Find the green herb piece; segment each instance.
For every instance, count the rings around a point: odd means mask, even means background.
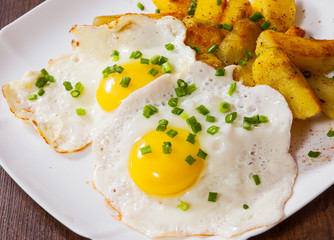
[[[315,151],[309,151],[308,156],[312,158],[316,158],[319,157],[320,153],[321,152]]]
[[[30,94],[32,95],[28,95],[27,99],[28,97],[28,100],[32,101],[37,100],[38,97],[37,94]]]
[[[190,132],[186,140],[186,141],[191,143],[194,144],[195,144],[196,140],[196,135],[195,135],[191,133]]]
[[[204,160],[206,159],[208,154],[202,150],[200,148],[197,154],[198,157]]]
[[[178,136],[178,132],[175,130],[171,129],[166,133],[169,137],[174,138],[177,134]]]
[[[78,116],[82,116],[86,115],[86,110],[82,108],[78,108],[77,110],[76,108],[76,112]]]
[[[182,112],[180,116],[182,119],[186,119],[185,120],[189,118],[189,115],[187,113],[183,112],[183,114]]]
[[[40,88],[37,93],[38,96],[40,96],[44,95],[45,91],[44,88]]]
[[[143,64],[149,64],[149,59],[143,58],[141,58],[140,63]]]
[[[197,112],[198,112],[203,115],[207,115],[210,111],[203,105],[200,105],[200,106],[196,108]]]
[[[174,89],[177,97],[182,97],[187,95],[187,92],[185,88],[181,87],[178,87]]]
[[[227,123],[232,123],[236,120],[237,116],[237,112],[233,112],[229,114],[227,116],[226,114],[225,121]]]
[[[328,137],[334,137],[334,131],[333,130],[329,130],[327,134]]]
[[[252,59],[253,57],[253,56],[250,50],[247,50],[245,51],[247,59]]]
[[[121,87],[126,88],[128,87],[131,80],[131,78],[126,76],[124,76],[121,80],[120,85]]]
[[[190,2],[190,7],[192,8],[196,8],[197,7],[197,3],[195,1],[191,1],[193,2]]]
[[[220,127],[214,125],[210,126],[207,130],[207,134],[208,133],[212,135],[214,135],[219,131]]]
[[[72,82],[66,81],[64,83],[63,81],[64,88],[65,86],[66,91],[69,91],[73,89],[73,87],[71,83]]]
[[[162,120],[159,120],[158,125],[156,129],[156,131],[160,131],[162,132],[166,130],[168,124],[168,120],[164,119],[160,119]]]
[[[81,91],[76,90],[72,90],[70,93],[72,97],[77,98],[79,97],[81,93],[79,92]]]
[[[190,94],[196,90],[197,88],[195,84],[195,83],[191,84],[186,87],[186,93],[189,94]]]
[[[190,155],[188,155],[185,160],[189,165],[191,165],[196,162],[196,159],[194,158]]]
[[[150,59],[150,63],[154,65],[157,65],[160,57],[160,55],[155,55],[151,58]]]
[[[177,107],[176,107],[172,109],[171,112],[172,113],[176,115],[179,115],[185,110]]]
[[[48,81],[47,80],[45,77],[42,76],[38,78],[35,84],[36,87],[41,88],[45,86]]]
[[[189,208],[189,204],[185,202],[181,201],[181,202],[177,207],[184,211],[188,210]]]
[[[156,13],[160,13],[160,9],[156,9],[155,12]]]
[[[259,185],[261,183],[260,179],[258,175],[253,175],[252,177],[256,185]]]
[[[200,49],[196,46],[193,46],[192,48],[196,53],[200,53]]]
[[[153,77],[157,75],[158,74],[158,70],[154,69],[156,68],[151,68],[149,72],[147,73],[149,74],[153,76]]]
[[[184,80],[180,79],[178,79],[177,82],[178,87],[186,88],[188,85]]]
[[[168,62],[168,58],[163,56],[159,56],[158,62],[156,63],[160,66],[163,65],[163,64]]]
[[[238,61],[238,65],[242,66],[246,66],[247,65],[247,61],[244,59],[242,59]]]
[[[201,125],[197,120],[195,117],[196,116],[193,116],[187,119],[186,120],[186,121],[188,125],[192,130],[194,133],[195,134],[201,131],[202,130],[202,126]]]
[[[171,154],[172,150],[172,146],[171,142],[164,142],[162,146],[163,150],[163,153],[166,154]]]
[[[139,149],[140,150],[142,155],[149,154],[147,153],[152,153],[152,150],[150,145],[146,145],[148,146],[145,146]]]
[[[245,209],[245,210],[249,208],[250,207],[246,204],[243,204],[243,209]]]
[[[211,54],[215,52],[218,48],[218,46],[219,45],[215,44],[208,49],[208,53],[212,53]]]
[[[230,103],[226,102],[223,102],[220,104],[219,111],[223,113],[227,113],[230,109]]]
[[[83,93],[84,87],[82,83],[81,82],[77,82],[75,85],[74,89],[79,91],[81,95]]]
[[[210,115],[206,115],[206,122],[214,123],[216,119],[215,117]]]
[[[158,109],[152,105],[150,103],[149,105],[145,105],[143,111],[143,116],[147,118],[149,118],[156,113],[158,113]]]
[[[137,59],[141,58],[142,54],[140,51],[134,51],[136,52],[132,52],[129,58],[132,59]]]
[[[178,105],[179,99],[177,98],[172,98],[168,101],[168,105],[171,107],[177,107]]]
[[[249,19],[254,22],[258,22],[264,18],[264,17],[260,12],[256,12],[252,15],[251,15]]]
[[[193,16],[195,13],[195,8],[188,8],[187,13],[189,16]]]
[[[165,62],[167,63],[163,63],[161,66],[161,69],[163,73],[172,73],[172,67],[169,62]]]
[[[218,67],[216,70],[215,76],[224,76],[225,74],[225,69],[223,68]]]
[[[166,44],[165,47],[168,51],[172,51],[175,47],[174,44],[170,43],[168,44]]]
[[[227,93],[229,94],[227,95],[233,96],[231,95],[235,92],[236,88],[236,82],[233,82],[230,86],[230,87]]]
[[[137,5],[137,6],[142,12],[145,8],[144,5],[142,3],[138,2]]]
[[[261,28],[264,30],[268,30],[270,25],[272,24],[268,21],[266,21],[261,24]]]
[[[222,4],[222,0],[217,0],[217,4],[218,6]]]
[[[124,69],[122,66],[117,66],[115,71],[120,74],[121,73],[125,70]]]
[[[113,61],[118,61],[119,59],[119,52],[116,50],[112,50],[111,52],[111,56],[113,59]]]
[[[233,30],[233,26],[228,24],[222,24],[221,27],[221,29],[225,29],[229,31],[232,31]]]
[[[217,201],[218,193],[216,192],[209,192],[208,199],[208,201],[212,202],[216,202]]]

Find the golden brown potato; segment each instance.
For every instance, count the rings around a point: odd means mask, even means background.
[[[213,24],[217,24],[221,18],[224,8],[226,4],[226,0],[222,0],[221,4],[217,6],[217,0],[198,0],[196,10],[194,16],[196,18],[202,19],[210,22]]]
[[[233,26],[238,21],[244,18],[248,18],[251,15],[252,11],[251,5],[249,1],[250,0],[229,0],[227,3],[220,20],[220,24],[227,24]],[[229,32],[228,30],[222,29],[221,32],[222,32],[222,36],[225,37]]]
[[[180,12],[186,15],[187,13],[188,8],[190,8],[190,2],[194,1],[192,0],[153,0],[153,2],[157,8],[161,10],[163,12]]]
[[[255,58],[254,58],[247,61],[247,65],[243,66],[237,66],[234,71],[233,74],[233,79],[236,81],[241,81],[243,85],[251,87],[254,87],[256,84],[253,78],[252,69],[253,65],[255,61]]]
[[[296,37],[300,37],[304,38],[306,34],[305,30],[304,30],[301,28],[295,25],[292,25],[285,33],[289,35],[296,36]]]
[[[262,32],[257,41],[256,54],[260,54],[268,48],[273,47],[278,47],[283,49],[287,53],[290,58],[298,67],[302,72],[309,71],[317,75],[323,75],[331,71],[334,67],[334,40],[323,40],[307,39],[293,36],[269,30]]]
[[[190,17],[186,17],[183,21],[185,24],[187,28],[187,32],[186,37],[185,44],[191,47],[195,47],[196,45],[199,49],[201,54],[202,53],[207,53],[209,48],[213,46],[214,44],[218,44],[221,42],[220,29],[215,25],[213,25],[208,22],[203,20]]]
[[[252,2],[253,12],[260,12],[264,16],[264,20],[271,22],[270,28],[275,27],[278,31],[282,32],[288,30],[289,27],[291,27],[295,19],[296,9],[294,0],[253,0]]]
[[[213,54],[208,53],[205,53],[201,54],[197,54],[196,59],[209,65],[215,68],[221,67],[225,67],[219,59]]]
[[[169,13],[164,13],[146,14],[141,14],[131,13],[119,15],[115,15],[101,16],[95,17],[93,21],[93,25],[98,26],[115,21],[119,19],[121,17],[127,15],[144,15],[155,19],[159,19],[166,16],[172,16],[180,20],[181,20],[184,18],[184,14],[177,12],[167,12]]]
[[[237,64],[240,59],[246,59],[246,55],[245,51],[249,49],[254,57],[255,53],[256,41],[262,30],[257,24],[248,19],[243,19],[236,22],[236,23],[233,29],[224,39],[219,46],[219,48],[216,53],[219,59],[226,65]]]
[[[319,113],[321,110],[320,102],[314,94],[303,75],[293,63],[282,49],[276,48],[268,48],[267,50],[262,52],[255,61],[252,69],[253,77],[257,85],[262,84],[268,85],[280,92],[286,99],[293,114],[294,118],[305,119],[313,116]]]
[[[333,119],[334,119],[334,79],[332,79],[322,76],[312,76],[311,78],[307,79],[308,82],[314,91],[316,96],[320,99],[321,103],[322,103],[323,111],[327,116]]]

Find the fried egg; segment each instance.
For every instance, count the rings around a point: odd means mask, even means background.
[[[93,176],[95,187],[106,199],[115,211],[115,217],[126,225],[152,238],[161,237],[181,237],[193,235],[232,237],[253,229],[277,223],[284,215],[284,206],[291,194],[297,170],[294,160],[289,153],[290,131],[292,120],[291,112],[283,96],[268,86],[262,85],[250,88],[232,80],[233,66],[226,67],[224,77],[222,69],[216,72],[212,67],[200,62],[195,62],[187,67],[178,75],[164,75],[132,94],[120,104],[110,124],[99,133],[93,144],[93,150],[97,163]]]
[[[158,20],[140,15],[125,15],[112,24],[100,26],[75,26],[70,31],[77,39],[72,41],[73,50],[71,54],[64,55],[50,61],[43,71],[29,71],[20,80],[9,83],[3,87],[3,93],[12,112],[18,117],[34,124],[47,143],[51,145],[57,152],[70,152],[82,149],[92,141],[97,130],[107,124],[114,111],[123,100],[133,92],[165,73],[176,74],[188,64],[195,61],[195,52],[184,43],[186,29],[182,22],[175,18],[168,16]]]

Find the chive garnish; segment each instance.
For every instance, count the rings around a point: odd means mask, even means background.
[[[175,48],[174,44],[170,43],[169,43],[165,45],[165,48],[169,51],[173,50]]]
[[[108,77],[109,75],[110,74],[115,72],[117,67],[117,66],[115,63],[113,66],[109,66],[105,68],[102,72],[104,78]]]
[[[42,96],[45,92],[44,88],[40,88],[37,93],[38,96]]]
[[[179,99],[177,98],[172,98],[168,101],[168,105],[171,107],[177,107],[178,105]]]
[[[223,68],[218,67],[216,70],[215,76],[224,76],[225,74],[225,69]]]
[[[42,76],[38,78],[35,84],[36,87],[41,88],[45,86],[48,81],[47,80],[45,77]]]
[[[230,87],[227,93],[229,93],[227,94],[231,96],[235,91],[236,87],[236,82],[233,82],[230,86]]]
[[[186,120],[186,121],[188,125],[192,130],[194,133],[195,134],[201,131],[202,130],[202,126],[201,125],[197,120],[195,117],[196,116],[193,116],[187,119]]]
[[[181,202],[177,207],[184,211],[187,211],[185,210],[189,209],[189,204],[185,202],[181,201]]]
[[[84,87],[82,83],[80,82],[78,82],[76,83],[74,88],[76,89],[74,90],[78,90],[80,93],[81,95],[83,93]]]
[[[193,16],[195,12],[195,8],[188,8],[187,13],[188,15]]]
[[[246,204],[243,204],[243,207],[245,210],[249,208],[250,207]]]
[[[238,61],[238,65],[242,66],[246,66],[247,65],[247,61],[244,59],[242,59]]]
[[[128,87],[131,80],[131,78],[126,76],[124,76],[121,81],[119,85],[124,88],[127,88]]]
[[[82,108],[78,108],[77,110],[76,108],[76,112],[78,116],[82,116],[86,115],[86,110]]]
[[[248,18],[250,19],[250,20],[254,22],[254,21],[258,22],[264,18],[264,17],[260,12],[256,12]]]
[[[140,150],[142,155],[149,154],[147,153],[152,153],[152,150],[150,145],[146,145],[148,146],[145,146],[139,149]]]
[[[145,8],[144,5],[142,3],[138,2],[137,5],[137,6],[142,12]]]
[[[159,120],[158,125],[156,129],[156,131],[162,131],[162,132],[166,130],[168,124],[168,120],[164,119],[160,119],[162,120]]]
[[[30,94],[32,95],[28,95],[27,99],[28,97],[28,100],[32,101],[37,100],[38,97],[37,94]]]
[[[159,55],[155,55],[151,58],[150,59],[150,63],[154,65],[157,65],[158,63],[158,61],[160,57]]]
[[[177,107],[176,107],[172,109],[171,112],[172,113],[176,115],[179,115],[185,110]]]
[[[225,121],[227,123],[233,123],[237,117],[237,112],[233,112],[231,113],[227,115],[226,114]]]
[[[81,93],[79,92],[81,91],[76,90],[72,90],[70,93],[72,97],[77,98],[79,97]]]
[[[216,202],[217,200],[218,193],[216,192],[209,192],[208,199],[208,201],[212,202]]]
[[[207,115],[210,111],[203,105],[200,105],[200,106],[196,108],[197,112],[198,112],[203,115]]]
[[[219,111],[223,113],[227,113],[230,109],[230,103],[226,102],[223,102],[220,104]]]
[[[193,46],[192,48],[196,53],[200,53],[200,49],[196,46]]]
[[[246,55],[247,59],[252,59],[253,57],[253,56],[250,50],[245,50]]]
[[[175,130],[171,129],[166,133],[169,137],[174,138],[177,134],[178,136],[178,132]]]
[[[141,58],[140,63],[143,64],[149,64],[149,59],[143,58]]]
[[[183,112],[183,114],[182,112],[180,116],[182,119],[186,119],[185,120],[189,118],[189,115],[187,113]]]
[[[334,137],[334,131],[333,130],[329,130],[327,134],[328,137]]]
[[[169,62],[165,62],[167,63],[163,63],[161,66],[161,69],[163,73],[172,73],[172,67]]]
[[[129,58],[132,59],[137,59],[141,58],[142,54],[140,51],[134,51],[136,52],[132,52]]]
[[[261,28],[264,30],[268,30],[270,25],[272,24],[268,21],[265,21],[265,22],[261,24]]]
[[[259,185],[261,183],[260,179],[258,175],[253,175],[252,177],[256,185]]]
[[[206,122],[210,122],[211,123],[215,122],[216,117],[215,119],[215,117],[210,115],[206,115]]]
[[[124,69],[122,66],[117,66],[115,71],[120,74],[121,73],[125,70]]]
[[[153,77],[157,75],[158,74],[158,70],[154,69],[156,68],[151,68],[149,72],[147,73],[149,74],[153,76]]]
[[[113,57],[113,61],[118,61],[119,59],[119,52],[116,50],[112,50],[111,53],[111,57]]]
[[[189,94],[190,94],[196,90],[197,88],[195,84],[195,83],[191,84],[186,87],[186,93]]]
[[[191,165],[196,162],[196,159],[190,155],[188,155],[185,160],[189,165]]]
[[[222,0],[217,0],[217,4],[218,6],[222,4]]]
[[[192,8],[196,8],[197,6],[197,5],[196,1],[192,1],[191,3],[190,1],[190,7]]]
[[[214,135],[219,131],[220,127],[214,125],[210,126],[207,130],[207,134],[208,133],[212,135]]]
[[[178,87],[186,88],[188,85],[183,79],[178,79],[177,82]]]
[[[315,151],[309,151],[308,156],[312,158],[316,158],[319,157],[320,153],[321,152]]]
[[[149,118],[156,113],[158,113],[158,109],[152,105],[150,103],[149,105],[145,105],[143,111],[143,116],[147,118]]]
[[[163,56],[159,56],[159,58],[157,62],[157,63],[159,66],[163,65],[163,64],[168,62],[168,58]]]
[[[208,53],[212,53],[216,51],[218,49],[218,45],[216,44],[215,44],[209,48]]]
[[[160,13],[160,9],[156,9],[155,12],[156,13]]]
[[[191,133],[190,132],[186,140],[186,141],[191,143],[194,144],[195,144],[196,140],[196,135],[195,135]]]
[[[73,89],[73,87],[71,83],[72,82],[66,81],[64,83],[63,81],[64,88],[65,86],[66,91],[69,91]]]
[[[164,142],[162,146],[163,152],[165,154],[171,154],[172,150],[172,146],[171,142]]]
[[[204,160],[205,160],[208,154],[201,149],[200,148],[197,154],[197,156]]]
[[[181,87],[178,87],[174,89],[177,97],[182,97],[187,95],[187,92],[185,88]]]
[[[233,30],[233,26],[228,24],[222,24],[221,27],[221,29],[225,29],[229,31],[232,31]]]

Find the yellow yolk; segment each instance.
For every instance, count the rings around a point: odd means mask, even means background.
[[[139,138],[135,143],[131,150],[129,162],[129,171],[132,179],[138,187],[146,193],[161,196],[170,196],[178,194],[189,189],[197,180],[204,166],[204,160],[198,157],[197,154],[200,147],[198,140],[193,144],[186,141],[189,134],[189,132],[183,129],[171,128],[179,132],[174,138],[169,137],[166,133],[170,128],[163,132],[153,131]],[[164,142],[170,142],[172,150],[170,154],[164,154],[162,146]],[[140,149],[141,148],[148,145],[150,145],[152,153],[142,155]],[[197,160],[191,166],[185,159],[190,155]]]
[[[136,90],[143,87],[161,75],[162,73],[159,66],[154,66],[146,64],[142,64],[138,61],[133,61],[121,65],[125,70],[121,73],[112,73],[107,77],[102,79],[100,83],[96,94],[97,100],[101,108],[106,111],[111,111],[118,107],[122,100],[123,100],[130,94]],[[127,88],[121,87],[120,84],[121,81],[124,76],[132,78]],[[152,68],[158,69],[158,74],[154,76],[148,73]]]

